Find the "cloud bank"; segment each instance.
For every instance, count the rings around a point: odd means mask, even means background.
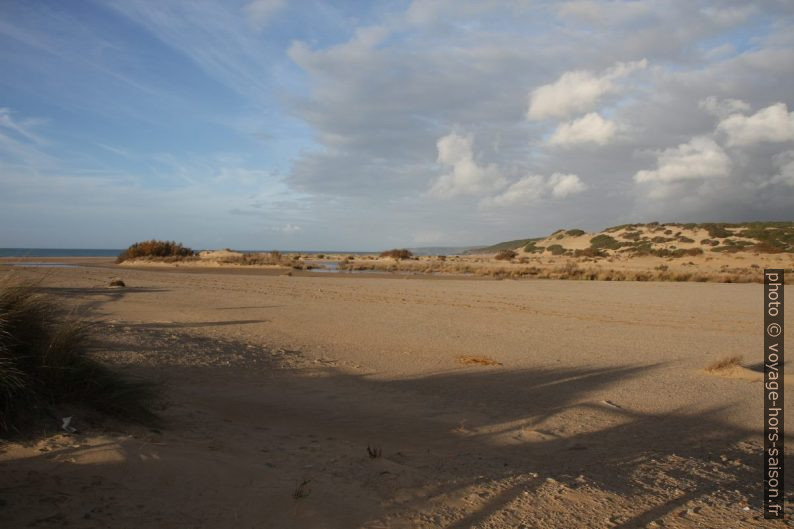
[[[457,0],[353,3],[255,1],[227,2],[98,1],[75,13],[55,5],[6,2],[0,25],[4,89],[0,101],[0,246],[123,246],[140,237],[173,237],[195,247],[378,249],[427,241],[437,244],[467,245],[545,234],[565,226],[593,229],[626,222],[661,220],[726,221],[791,218],[794,199],[793,166],[794,7],[782,1],[748,6],[740,2],[621,2],[586,0],[559,3]]]

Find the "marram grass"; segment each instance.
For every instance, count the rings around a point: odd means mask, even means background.
[[[151,407],[157,396],[157,388],[155,384],[122,374],[92,358],[90,352],[93,344],[91,323],[68,314],[55,302],[30,284],[0,284],[0,432],[19,431],[56,406],[62,404],[77,404],[125,420],[146,423],[157,422]]]

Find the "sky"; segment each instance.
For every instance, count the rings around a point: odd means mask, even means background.
[[[30,1],[0,0],[0,247],[119,248],[150,238],[177,240],[195,248],[369,250],[399,247],[475,245],[548,234],[559,228],[594,230],[629,222],[724,222],[794,219],[794,2],[627,1],[436,0],[345,2],[303,0],[187,1],[162,0]]]

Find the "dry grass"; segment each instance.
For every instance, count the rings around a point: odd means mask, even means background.
[[[358,258],[339,262],[340,270],[359,271],[377,271],[399,273],[470,275],[500,279],[518,279],[527,278],[571,280],[626,281],[710,282],[729,283],[759,283],[764,280],[760,268],[744,267],[728,267],[717,270],[712,268],[690,269],[673,268],[666,264],[656,265],[650,262],[647,269],[637,269],[619,268],[609,264],[609,258],[596,257],[557,259],[547,261],[534,257],[523,256],[522,260],[498,261],[491,257],[468,257],[443,261],[437,259],[423,258],[404,261]],[[794,280],[794,276],[789,274],[786,278],[787,284]]]
[[[494,259],[499,260],[504,260],[509,261],[513,259],[517,256],[517,252],[509,249],[505,249],[507,250],[502,250],[497,253],[494,257]]]
[[[287,262],[284,258],[283,254],[277,251],[269,252],[248,252],[240,254],[236,254],[223,257],[220,261],[221,263],[248,266],[258,266],[287,265]]]
[[[742,359],[744,358],[740,355],[731,356],[725,357],[712,363],[706,367],[706,371],[713,372],[741,366]]]
[[[410,259],[414,255],[409,250],[405,249],[390,249],[392,250],[385,251],[380,253],[380,257],[390,257],[395,259],[400,260]]]
[[[155,385],[129,377],[112,370],[91,357],[90,352],[94,343],[91,323],[67,314],[54,302],[29,284],[2,284],[0,288],[0,431],[19,431],[33,423],[36,417],[51,413],[52,407],[68,403],[80,405],[123,419],[152,423],[156,418],[150,407],[157,394]]]
[[[472,365],[493,366],[502,365],[502,363],[495,360],[491,358],[484,356],[471,356],[466,355],[458,357],[458,362],[465,365]]]

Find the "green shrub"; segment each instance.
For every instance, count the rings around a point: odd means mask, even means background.
[[[625,228],[627,229],[630,228],[634,228],[638,225],[632,224],[621,224],[623,225],[619,225],[607,228],[602,231],[609,232],[613,232],[618,231]]]
[[[646,241],[638,241],[631,243],[623,243],[623,252],[630,252],[636,255],[649,255],[652,249],[652,245],[650,241],[644,240]]]
[[[596,249],[617,249],[621,247],[621,243],[612,237],[605,234],[601,234],[594,237],[590,240],[591,248]]]
[[[70,317],[63,317],[61,308],[30,285],[2,285],[0,289],[0,431],[18,431],[33,422],[36,417],[47,412],[56,404],[73,403],[124,419],[151,423],[157,420],[150,406],[156,397],[156,386],[121,374],[100,363],[88,354],[92,345],[92,326],[85,321]]]
[[[578,229],[573,229],[566,231],[566,235],[573,236],[580,236],[585,234],[584,230]]]
[[[622,238],[633,241],[638,241],[641,237],[641,233],[637,231],[628,231],[623,233]]]
[[[559,244],[555,244],[548,246],[546,249],[552,253],[552,255],[561,255],[565,253],[565,248],[563,247]]]
[[[711,238],[724,238],[729,237],[733,234],[726,229],[724,224],[707,223],[700,226],[706,230]]]
[[[528,243],[524,246],[524,251],[530,253],[539,253],[544,251],[544,247],[538,246],[537,245],[537,241],[532,241]]]
[[[127,260],[143,257],[164,259],[167,258],[180,258],[191,257],[196,254],[192,249],[185,247],[180,243],[170,241],[148,240],[150,241],[137,242],[131,245],[118,256],[116,262],[120,263]]]
[[[590,247],[592,248],[578,249],[574,250],[573,255],[575,257],[601,257],[605,256],[605,251],[597,249]]]

